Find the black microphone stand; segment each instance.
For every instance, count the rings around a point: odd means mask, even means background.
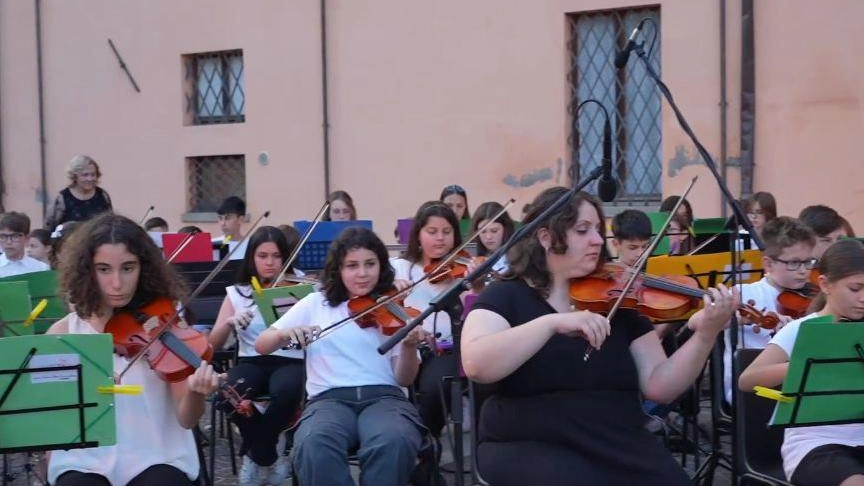
[[[649,75],[655,82],[672,109],[681,127],[694,144],[709,170],[714,177],[720,190],[733,211],[734,220],[748,231],[751,240],[760,251],[764,246],[752,223],[746,216],[717,170],[716,164],[708,152],[696,136],[673,99],[671,92],[654,69],[643,48],[645,42],[634,44],[633,49],[642,61]],[[716,447],[709,458],[696,473],[694,480],[705,480],[710,484],[713,478],[713,473],[719,461],[719,440],[714,436],[711,443]],[[738,328],[737,319],[733,319],[729,329],[731,353],[737,348],[737,337]],[[734,233],[730,238],[732,258],[732,269],[733,275],[738,272]],[[731,376],[735,376],[734,363]],[[717,419],[712,411],[712,421]],[[717,436],[716,426],[712,435]]]
[[[602,165],[598,165],[586,178],[562,195],[535,219],[521,227],[513,236],[463,279],[456,282],[429,301],[427,308],[377,348],[378,352],[383,355],[401,341],[416,327],[422,324],[425,318],[436,312],[443,311],[448,313],[451,321],[453,341],[453,350],[457,364],[461,362],[462,303],[460,297],[461,293],[471,289],[471,283],[489,273],[496,262],[513,246],[524,237],[533,233],[537,227],[570,201],[573,196],[593,181],[599,178],[602,172]],[[451,421],[453,425],[454,445],[453,453],[455,465],[455,486],[464,486],[464,455],[462,438],[463,430],[463,421],[461,397],[463,382],[457,371],[451,383]]]

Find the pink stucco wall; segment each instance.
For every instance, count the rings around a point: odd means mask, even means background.
[[[148,1],[81,0],[74,2],[42,2],[48,195],[52,198],[64,184],[63,168],[74,153],[88,153],[103,164],[103,185],[113,196],[117,209],[137,219],[150,204],[176,228],[185,209],[185,156],[246,153],[248,203],[253,215],[272,209],[271,224],[311,218],[322,201],[324,186],[321,96],[320,13],[318,0],[236,2],[224,0]],[[331,188],[352,193],[362,218],[373,219],[380,234],[389,239],[396,218],[411,215],[422,201],[436,198],[442,187],[455,182],[467,188],[472,209],[482,201],[518,198],[512,216],[542,188],[567,183],[556,164],[568,162],[567,13],[641,5],[623,1],[555,0],[536,2],[497,0],[426,2],[395,0],[327,0]],[[828,4],[758,2],[756,13],[757,116],[755,190],[769,190],[777,196],[781,213],[793,214],[809,203],[833,205],[864,232],[863,185],[854,177],[860,164],[854,144],[860,139],[864,73],[852,48],[864,35],[850,23],[864,11],[861,2],[833,0]],[[41,223],[39,150],[33,1],[0,2],[0,114],[5,207],[28,212]],[[719,1],[661,0],[663,76],[697,134],[715,158],[720,155]],[[182,54],[238,48],[245,52],[246,123],[220,126],[183,126]],[[667,106],[663,106],[663,164],[681,148],[694,161],[672,177],[664,170],[663,195],[678,193],[694,174],[701,178],[691,197],[698,217],[720,214],[720,194]],[[739,157],[740,2],[730,1],[727,9],[728,157]],[[548,168],[553,176],[517,189],[504,183],[505,177],[536,173]],[[106,43],[113,39],[143,91],[135,93]],[[731,166],[728,173],[733,192],[739,191],[738,170]],[[256,161],[261,151],[270,154],[268,166]]]

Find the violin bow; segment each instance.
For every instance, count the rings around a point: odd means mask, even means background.
[[[611,322],[613,317],[628,294],[640,272],[637,270],[643,267],[654,250],[665,235],[666,230],[673,219],[679,207],[696,183],[698,176],[694,176],[685,191],[678,199],[675,205],[670,211],[666,220],[650,244],[637,261],[630,269],[636,271],[631,271],[629,277],[615,302],[607,315],[607,320]],[[588,360],[594,348],[589,346],[586,350],[583,356],[583,362]]]
[[[301,239],[292,251],[290,255],[285,262],[280,272],[274,280],[270,283],[270,288],[274,287],[276,283],[282,280],[289,269],[299,255],[300,250],[311,236],[314,230],[317,226],[330,206],[329,200],[324,203],[310,225],[301,237]]]
[[[144,356],[151,346],[185,310],[190,302],[195,299],[229,262],[232,255],[241,247],[243,242],[246,241],[265,218],[269,217],[270,211],[265,211],[252,225],[247,231],[237,245],[233,247],[204,279],[199,284],[196,288],[185,300],[179,308],[164,324],[161,331],[142,347],[139,352],[135,354],[129,362],[119,374],[114,378],[118,384],[131,367]],[[177,355],[183,359],[182,354]]]
[[[139,225],[142,226],[153,211],[154,211],[155,207],[154,205],[150,205],[139,222]]]
[[[186,235],[179,245],[172,252],[167,259],[168,264],[173,262],[173,261],[182,251],[192,241],[193,237],[196,233],[187,233]]]
[[[455,248],[436,265],[433,269],[418,280],[418,283],[437,276],[441,270],[456,258],[460,252],[464,249],[485,230],[494,223],[496,223],[498,218],[504,214],[515,202],[515,198],[510,198],[504,206],[492,217],[488,219],[486,223],[480,227],[461,243],[462,244]]]

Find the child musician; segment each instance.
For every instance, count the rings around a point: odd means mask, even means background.
[[[197,424],[204,410],[206,396],[217,389],[218,377],[209,364],[204,363],[184,381],[171,383],[161,380],[142,358],[136,362],[125,376],[124,382],[143,385],[143,395],[116,395],[115,400],[117,441],[115,445],[92,448],[52,451],[47,477],[54,486],[141,486],[157,484],[192,485],[200,470],[196,446],[191,429]],[[60,286],[76,310],[53,325],[47,334],[103,334],[114,313],[127,309],[133,310],[158,298],[180,299],[183,287],[147,233],[135,221],[110,213],[104,213],[78,227],[65,249],[60,271]],[[130,362],[129,358],[115,355],[113,361],[115,374],[121,372]]]
[[[422,326],[415,328],[401,343],[382,356],[376,349],[386,338],[377,327],[362,328],[352,320],[318,339],[313,339],[322,327],[349,317],[349,300],[391,291],[396,283],[403,288],[407,282],[395,282],[385,245],[371,230],[354,226],[344,230],[331,245],[321,280],[321,290],[304,297],[257,338],[256,348],[260,354],[268,354],[294,341],[306,347],[307,391],[309,399],[294,436],[293,458],[295,474],[303,486],[353,486],[347,458],[350,451],[356,450],[360,463],[360,486],[405,486],[414,467],[425,429],[413,404],[407,400],[401,387],[409,386],[416,377],[420,362],[417,346],[424,337]]]
[[[815,236],[809,228],[797,219],[781,216],[771,220],[762,227],[761,237],[764,245],[762,261],[765,274],[759,281],[740,285],[741,297],[743,302],[752,304],[758,310],[768,312],[777,312],[777,302],[779,294],[784,290],[797,290],[807,285],[810,273],[817,261],[812,256],[815,240]],[[764,348],[772,338],[770,333],[742,318],[736,332],[737,348]],[[726,401],[732,403],[732,355],[730,329],[724,332],[725,349],[724,356],[724,388]],[[780,327],[792,318],[780,314]]]
[[[743,391],[750,391],[757,385],[772,387],[779,385],[785,380],[800,324],[816,316],[831,316],[837,320],[861,321],[864,317],[864,247],[858,240],[841,240],[830,246],[823,254],[818,266],[820,274],[818,280],[825,304],[819,311],[789,323],[781,329],[755,360],[740,376],[738,386]],[[864,423],[786,428],[781,452],[786,476],[794,485],[806,486],[825,485],[859,486],[864,484]]]

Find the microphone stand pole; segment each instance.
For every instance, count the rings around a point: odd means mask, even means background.
[[[764,248],[762,241],[749,219],[744,213],[741,207],[731,193],[727,185],[717,170],[716,164],[708,152],[695,135],[688,123],[674,101],[669,89],[659,76],[652,66],[643,49],[643,42],[635,45],[634,49],[644,64],[649,75],[655,82],[675,114],[679,124],[694,144],[706,165],[714,177],[723,195],[733,211],[738,223],[748,231],[751,239],[760,250]]]
[[[694,144],[709,170],[714,177],[720,190],[733,211],[733,217],[737,224],[744,227],[748,232],[751,240],[760,251],[764,246],[752,223],[746,216],[718,171],[715,163],[708,152],[696,136],[676,104],[668,87],[662,80],[651,64],[643,48],[644,43],[634,44],[634,49],[638,56],[642,60],[648,74],[655,82],[672,109],[679,124]],[[694,477],[694,481],[706,480],[710,484],[715,469],[719,461],[719,440],[713,440],[714,451]],[[730,340],[730,350],[723,351],[733,353],[737,346],[738,330],[739,326],[737,320],[733,318],[729,328]],[[732,257],[732,273],[737,273],[738,258],[734,235],[738,231],[733,231],[730,237],[730,241]],[[712,436],[717,437],[716,424]],[[733,363],[732,376],[736,376]],[[712,422],[716,419],[712,410]],[[719,404],[714,404],[713,408],[719,408]]]
[[[517,242],[526,236],[533,234],[537,227],[570,201],[576,193],[601,176],[602,164],[589,173],[586,178],[564,194],[534,220],[523,226],[507,241],[463,279],[459,280],[430,300],[428,307],[378,347],[377,351],[383,355],[397,344],[416,327],[422,324],[425,318],[438,311],[448,312],[451,322],[453,337],[453,349],[457,364],[461,362],[462,303],[460,297],[461,293],[470,289],[473,281],[484,276],[491,271],[493,265]],[[451,421],[453,425],[454,445],[453,453],[455,464],[455,486],[464,486],[464,457],[462,436],[463,432],[462,420],[463,421],[461,400],[462,392],[462,380],[457,370],[451,384]]]

